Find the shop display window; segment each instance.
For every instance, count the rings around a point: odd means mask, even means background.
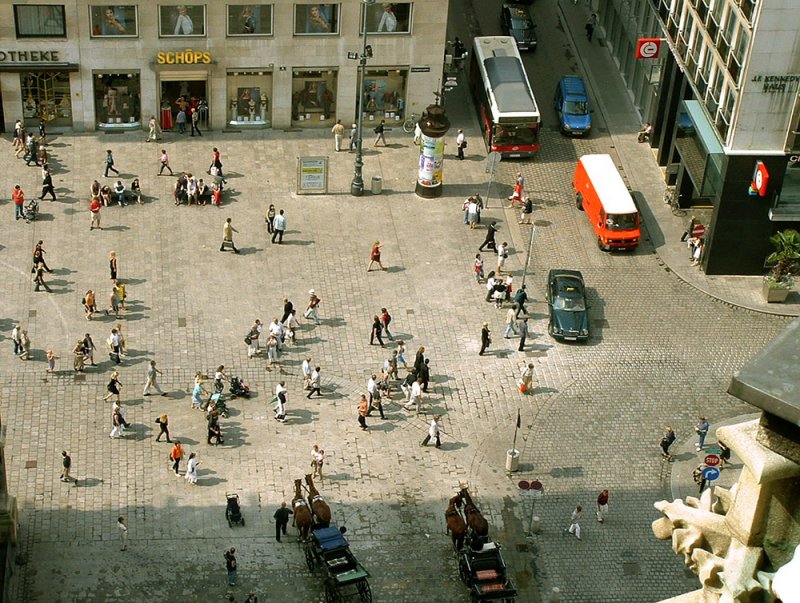
[[[20,74],[22,101],[23,118],[27,120],[32,119],[41,120],[49,125],[71,127],[72,120],[69,73],[65,72],[32,72]]]
[[[316,35],[337,34],[339,30],[339,4],[295,4],[295,35]]]
[[[304,125],[309,127],[330,125],[335,122],[336,104],[336,88],[337,72],[329,69],[328,71],[297,71],[293,72],[292,91],[292,119],[293,125]]]
[[[66,37],[64,5],[14,5],[14,12],[17,38],[33,37]]]
[[[138,73],[95,73],[94,78],[95,119],[99,126],[104,129],[113,128],[140,127],[140,77]]]
[[[104,4],[90,6],[91,37],[137,37],[138,33],[137,7],[133,5],[113,5]]]
[[[367,6],[366,25],[368,33],[373,34],[408,34],[411,30],[411,21],[412,3],[378,3]],[[362,22],[362,34],[365,26]]]
[[[405,97],[407,77],[407,70],[389,69],[382,70],[367,70],[364,79],[361,105],[364,116],[367,120],[385,119],[389,121],[398,121],[404,117],[405,107]]]
[[[205,36],[206,5],[199,5],[179,4],[177,5],[163,5],[159,6],[159,33],[161,37],[168,37]]]
[[[229,102],[228,120],[231,125],[240,126],[271,126],[271,107],[270,96],[272,88],[272,74],[268,72],[246,71],[239,71],[227,73],[227,91]]]
[[[272,35],[272,5],[266,4],[259,4],[255,5],[250,4],[246,5],[228,5],[227,9],[228,13],[228,36],[247,36]]]

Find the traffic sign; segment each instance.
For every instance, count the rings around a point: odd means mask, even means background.
[[[701,238],[704,236],[706,228],[703,224],[698,224],[693,227],[691,235],[695,238]]]
[[[713,481],[719,478],[720,474],[720,470],[715,467],[709,467],[702,469],[702,477],[708,481]]]
[[[715,445],[710,445],[712,446],[707,446],[705,450],[707,454],[711,454],[720,455],[722,451],[721,448]]]
[[[535,480],[530,483],[530,490],[532,494],[534,499],[541,499],[543,496],[543,486],[541,482]]]
[[[705,464],[710,467],[715,467],[721,463],[721,459],[718,455],[714,454],[708,454],[704,459]]]
[[[521,490],[526,491],[530,489],[530,483],[526,480],[522,480],[518,482],[518,486]]]
[[[638,59],[655,59],[659,57],[660,49],[662,40],[658,38],[641,38],[637,40],[636,57]]]

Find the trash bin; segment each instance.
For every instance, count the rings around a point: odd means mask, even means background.
[[[519,450],[507,450],[506,466],[505,467],[507,472],[513,472],[518,471],[520,455],[521,455]]]
[[[382,178],[378,176],[373,176],[372,179],[371,190],[372,194],[380,194],[382,191]]]

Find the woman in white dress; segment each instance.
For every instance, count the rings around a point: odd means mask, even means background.
[[[185,476],[185,479],[191,483],[191,484],[196,485],[197,481],[197,467],[199,463],[199,459],[196,457],[196,453],[192,452],[189,457],[187,464],[187,468]]]

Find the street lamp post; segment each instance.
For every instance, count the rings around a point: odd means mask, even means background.
[[[361,0],[362,6],[363,41],[362,52],[360,58],[357,105],[358,113],[358,131],[356,145],[356,157],[354,165],[354,176],[351,182],[351,195],[356,196],[362,196],[364,189],[364,184],[362,172],[363,164],[362,141],[363,143],[363,106],[365,73],[367,60],[372,54],[371,49],[367,43],[368,32],[367,13],[368,6],[375,4],[375,0]]]

